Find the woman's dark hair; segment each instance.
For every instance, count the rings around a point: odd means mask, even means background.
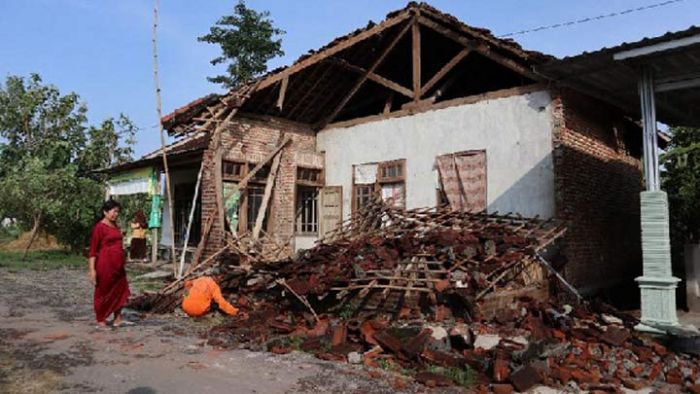
[[[135,222],[139,224],[141,228],[148,228],[148,226],[145,215],[143,211],[144,210],[138,210],[135,214]]]
[[[121,204],[119,204],[116,200],[110,199],[106,201],[105,201],[102,207],[101,213],[104,218],[104,212],[107,212],[115,208],[121,208]]]

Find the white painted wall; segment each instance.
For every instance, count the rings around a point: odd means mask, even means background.
[[[406,159],[406,208],[436,206],[436,185],[435,160],[438,155],[468,150],[485,149],[487,158],[487,198],[489,211],[516,212],[526,216],[552,217],[554,213],[554,180],[552,158],[552,102],[548,92],[542,91],[528,94],[486,101],[352,126],[321,131],[317,137],[317,149],[326,153],[325,177],[327,185],[341,185],[343,189],[343,213],[346,218],[351,210],[352,165],[396,159]]]

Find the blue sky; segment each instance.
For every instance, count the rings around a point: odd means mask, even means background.
[[[0,0],[0,77],[38,73],[49,83],[57,85],[63,92],[76,91],[87,104],[91,123],[96,123],[107,117],[125,113],[140,127],[136,152],[138,156],[157,148],[159,144],[154,94],[151,43],[153,0]],[[235,0],[161,0],[159,40],[160,71],[164,114],[210,92],[221,92],[220,88],[205,79],[218,72],[208,61],[218,54],[218,47],[197,41],[222,14],[231,13]],[[320,47],[334,38],[366,25],[369,20],[380,21],[389,12],[406,6],[405,0],[247,0],[251,8],[269,10],[276,24],[287,32],[283,40],[284,57],[271,61],[270,68],[290,63],[308,50]],[[700,24],[700,0],[685,0],[666,6],[559,29],[548,30],[514,37],[524,47],[562,57],[681,29]],[[662,0],[489,0],[433,0],[430,4],[459,18],[467,24],[492,30],[496,35],[649,5]]]

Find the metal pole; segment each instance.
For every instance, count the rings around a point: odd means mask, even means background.
[[[654,92],[654,80],[652,70],[646,65],[642,70],[641,79],[639,83],[639,91],[641,106],[641,110],[643,125],[643,149],[644,155],[643,160],[646,182],[647,191],[660,191],[660,182],[658,152],[658,144],[656,136],[657,132]]]

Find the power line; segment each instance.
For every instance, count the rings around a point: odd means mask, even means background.
[[[589,17],[582,19],[541,26],[534,28],[510,33],[498,36],[500,38],[511,37],[513,36],[559,28],[600,20],[613,17],[621,16],[637,12],[665,6],[684,1],[685,0],[669,0],[661,2],[635,8],[632,8],[621,11],[604,14],[593,17]]]

